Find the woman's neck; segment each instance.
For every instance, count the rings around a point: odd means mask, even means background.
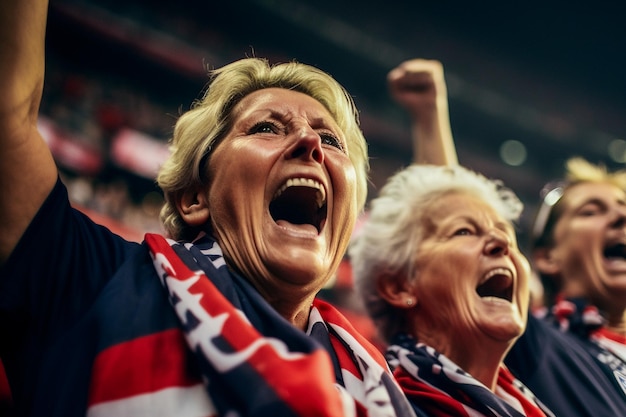
[[[467,356],[463,358],[451,358],[454,362],[493,392],[496,392],[498,373],[504,359],[504,353],[495,352],[492,350],[486,349],[482,352],[478,353],[474,353],[471,357]]]
[[[495,393],[499,370],[502,365],[505,356],[512,343],[508,344],[497,341],[476,340],[471,338],[463,337],[463,340],[446,340],[428,335],[421,334],[416,338],[421,342],[425,343],[447,357],[462,369]],[[468,348],[470,346],[477,347],[473,349]]]
[[[608,312],[604,313],[606,314],[607,323],[605,327],[610,331],[617,334],[622,336],[626,336],[626,313],[623,309],[620,311]]]
[[[270,300],[270,303],[277,312],[296,327],[306,332],[308,325],[309,317],[311,310],[314,297],[312,296],[299,303],[287,302],[279,302],[275,300]]]
[[[626,296],[622,292],[609,295],[604,293],[594,295],[583,292],[569,291],[562,291],[564,292],[560,295],[566,299],[580,299],[589,304],[597,308],[599,312],[606,321],[605,328],[617,334],[626,335]]]
[[[591,301],[591,303],[597,307],[606,321],[605,327],[612,332],[621,335],[626,335],[626,302],[623,297],[605,297],[601,300]]]

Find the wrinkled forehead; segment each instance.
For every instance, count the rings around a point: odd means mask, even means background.
[[[502,215],[489,201],[469,190],[458,190],[454,189],[440,193],[433,193],[426,205],[422,217],[441,222],[452,219],[463,219],[473,222],[479,222],[486,225],[490,225],[514,235],[515,231],[513,224]]]
[[[250,118],[262,119],[266,118],[279,120],[282,124],[298,119],[306,120],[312,127],[331,129],[341,136],[345,137],[345,127],[340,126],[337,116],[324,103],[313,96],[303,92],[277,87],[269,87],[250,92],[239,100],[231,110],[231,120],[235,123],[243,119]],[[351,145],[349,137],[343,140]]]
[[[335,121],[335,117],[325,105],[314,97],[306,93],[290,89],[275,87],[269,87],[251,91],[240,99],[233,108],[232,113],[236,118],[249,112],[260,111],[283,113],[311,114],[317,117],[323,116]]]

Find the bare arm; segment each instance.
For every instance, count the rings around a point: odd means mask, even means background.
[[[411,118],[412,137],[414,153],[414,162],[441,165],[458,165],[458,160],[450,126],[447,97],[447,92],[442,64],[435,60],[413,59],[404,62],[389,72],[388,77],[388,84],[391,95],[395,100],[408,111]]]
[[[37,118],[43,88],[44,74],[44,43],[48,0],[1,0],[0,5],[0,264],[5,261],[54,185],[57,175],[56,165],[48,148],[37,129]]]

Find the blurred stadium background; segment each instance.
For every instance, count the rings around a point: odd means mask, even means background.
[[[187,109],[206,83],[206,67],[217,67],[244,56],[257,55],[275,62],[295,59],[327,70],[349,89],[361,111],[362,125],[372,153],[372,196],[390,174],[410,162],[411,148],[407,115],[388,97],[385,78],[388,71],[403,60],[418,57],[438,59],[444,63],[449,93],[452,126],[461,163],[503,181],[517,191],[527,205],[521,227],[521,244],[543,183],[560,176],[565,158],[578,154],[616,169],[626,163],[626,86],[624,44],[626,32],[616,4],[564,2],[430,2],[426,4],[396,0],[372,2],[271,0],[150,2],[143,0],[53,0],[49,11],[47,80],[40,121],[61,168],[67,177],[76,203],[106,220],[113,219],[136,239],[146,230],[159,230],[156,214],[161,197],[152,180],[159,163],[167,155],[166,142],[178,114]]]
[[[296,59],[328,71],[351,92],[361,112],[362,127],[370,146],[372,172],[371,197],[389,175],[410,162],[412,152],[407,114],[388,98],[386,73],[402,61],[417,57],[439,59],[445,66],[453,131],[461,164],[501,179],[516,191],[527,205],[520,229],[521,248],[543,184],[560,176],[565,159],[576,154],[618,169],[626,163],[626,78],[624,74],[626,34],[620,2],[533,1],[517,2],[404,1],[290,0],[256,0],[155,2],[143,0],[51,0],[48,26],[47,71],[40,125],[60,167],[75,205],[132,241],[141,239],[145,231],[159,231],[158,210],[163,197],[153,183],[156,170],[167,154],[167,140],[178,115],[198,97],[207,80],[205,68],[216,67],[246,56],[268,57],[272,63]],[[351,286],[349,266],[343,264],[335,286],[325,296],[337,303],[365,334],[375,339],[372,327],[356,306]],[[5,405],[6,381],[0,378],[0,405]]]

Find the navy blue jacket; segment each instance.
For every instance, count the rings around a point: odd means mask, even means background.
[[[545,404],[558,416],[571,417],[579,416],[600,417],[609,417],[626,416],[626,376],[603,358],[604,353],[593,342],[581,338],[571,333],[561,332],[550,324],[530,315],[525,333],[516,343],[505,360],[506,366]]]

